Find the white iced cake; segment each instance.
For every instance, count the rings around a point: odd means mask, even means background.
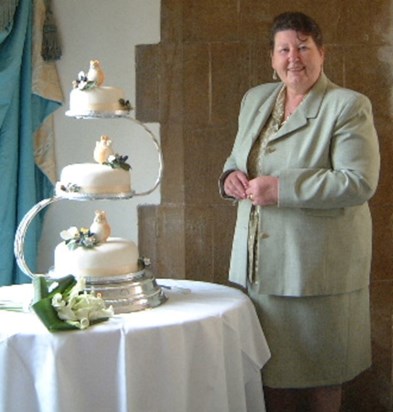
[[[96,143],[94,150],[93,156],[96,163],[78,163],[65,166],[62,170],[60,176],[60,180],[56,186],[56,191],[58,195],[66,194],[71,194],[77,197],[79,195],[98,195],[102,196],[121,195],[126,195],[131,194],[131,181],[130,166],[127,162],[128,157],[120,155],[114,152],[112,145],[112,141],[108,136],[104,135]]]
[[[90,228],[82,228],[72,227],[62,232],[61,236],[64,240],[56,246],[54,254],[54,274],[57,276],[63,276],[71,274],[77,277],[108,277],[124,275],[137,272],[139,256],[138,249],[135,243],[129,240],[117,237],[110,237],[111,229],[107,221],[106,215],[104,211],[97,211],[93,222]]]
[[[109,112],[115,112],[124,110],[123,106],[120,102],[124,101],[124,94],[122,90],[118,88],[106,86],[107,87],[95,87],[95,88],[86,90],[74,89],[70,92],[70,112],[76,115],[87,115],[91,112],[100,112],[104,113]]]
[[[131,109],[131,105],[125,98],[123,90],[117,87],[108,86],[104,86],[105,75],[98,60],[91,60],[89,69],[87,73],[81,71],[78,75],[78,79],[73,82],[73,88],[70,94],[70,105],[67,115],[76,116],[85,116],[97,114],[115,113],[120,114],[129,112]]]

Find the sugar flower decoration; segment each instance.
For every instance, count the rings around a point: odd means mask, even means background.
[[[131,168],[130,164],[127,163],[128,157],[129,156],[123,155],[115,154],[109,156],[107,162],[102,163],[106,165],[107,165],[114,169],[116,169],[120,168],[128,172]]]
[[[68,229],[61,232],[60,235],[65,242],[69,249],[73,250],[78,247],[91,248],[95,247],[99,242],[93,233],[87,228],[82,227],[78,229],[77,227],[73,226]]]

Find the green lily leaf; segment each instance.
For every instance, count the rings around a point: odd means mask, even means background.
[[[52,285],[57,283],[58,284],[54,289],[50,291],[47,296],[51,298],[57,293],[59,293],[66,297],[68,296],[72,288],[76,285],[77,281],[73,275],[68,275],[66,276],[53,281]]]
[[[80,329],[85,329],[89,326],[106,320],[113,315],[113,311],[112,307],[107,309],[101,298],[94,295],[83,292],[85,283],[83,278],[78,281],[72,274],[58,279],[49,279],[42,275],[36,277],[33,281],[35,293],[34,301],[32,308],[36,314],[49,331],[53,332]]]
[[[72,330],[79,329],[75,326],[65,322],[59,318],[55,309],[51,303],[51,298],[47,297],[37,302],[32,305],[32,307],[36,314],[49,331],[54,332],[68,330]]]
[[[33,302],[35,303],[48,296],[48,289],[46,277],[42,275],[33,278],[34,295]]]

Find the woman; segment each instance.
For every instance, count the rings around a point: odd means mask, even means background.
[[[371,254],[371,218],[367,202],[375,192],[379,173],[379,151],[370,102],[364,95],[334,85],[323,72],[325,54],[320,29],[313,19],[301,13],[293,12],[276,16],[271,33],[271,62],[274,73],[282,81],[258,86],[248,91],[243,99],[240,112],[238,134],[220,180],[220,190],[223,197],[238,200],[238,212],[231,257],[230,280],[245,287],[255,304],[272,353],[271,358],[262,372],[268,411],[292,411],[302,402],[302,407],[317,411],[338,411],[341,403],[341,384],[353,378],[371,365],[369,310],[369,277]]]

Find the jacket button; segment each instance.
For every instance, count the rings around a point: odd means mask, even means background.
[[[276,148],[274,147],[269,146],[268,148],[267,146],[266,153],[267,153],[269,154],[275,152],[276,150]]]
[[[265,233],[267,232],[262,232],[260,235],[260,239],[265,239],[269,238],[269,234]]]

